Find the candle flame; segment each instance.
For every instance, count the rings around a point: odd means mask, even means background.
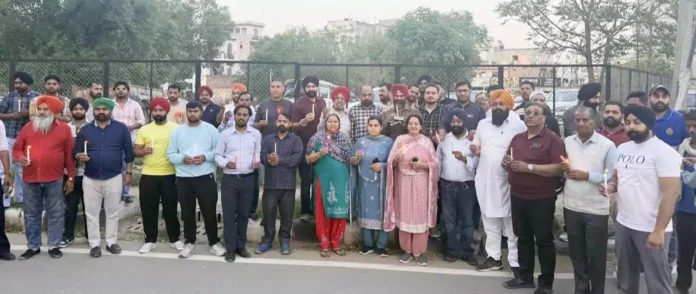
[[[604,171],[605,174],[608,174],[608,170],[606,168]]]
[[[31,149],[31,145],[29,145],[28,144],[27,149]]]

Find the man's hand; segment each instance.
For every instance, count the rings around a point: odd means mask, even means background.
[[[568,164],[567,160],[561,163],[562,169],[563,171],[567,173],[571,171],[570,168],[569,164]]]
[[[185,156],[183,162],[187,165],[191,165],[195,164],[195,162],[194,158],[188,157],[190,156]]]
[[[511,155],[505,155],[502,161],[502,165],[505,166],[509,166],[513,161],[511,157],[509,156]]]
[[[312,122],[315,118],[315,114],[312,112],[311,112],[307,114],[304,119],[305,119],[306,122]]]
[[[475,136],[476,130],[469,130],[467,136],[470,141],[473,141]]]
[[[266,120],[262,120],[255,124],[255,126],[257,126],[259,128],[263,128],[268,126],[268,124]]]
[[[22,167],[28,167],[26,166],[30,165],[30,161],[26,158],[24,158],[20,160],[19,163]]]
[[[514,171],[515,172],[528,172],[528,164],[524,162],[520,161],[512,161],[514,162],[510,163],[510,170]]]
[[[91,161],[87,153],[78,153],[76,157],[78,161],[85,162]]]
[[[67,180],[64,185],[64,191],[66,195],[69,194],[74,191],[74,180]]]
[[[151,155],[153,153],[153,149],[150,147],[145,147],[144,149],[143,147],[143,151],[142,149],[144,155]]]
[[[226,124],[228,123],[230,118],[232,117],[232,112],[230,111],[228,111],[224,113],[223,123]]]
[[[577,170],[574,170],[572,169],[566,172],[568,179],[579,181],[588,181],[589,179],[589,174],[590,173]]]
[[[363,154],[362,150],[358,150],[355,154],[356,159],[357,157],[357,161],[360,161],[363,155]]]
[[[236,169],[236,163],[232,161],[231,161],[227,163],[226,168],[231,169]]]
[[[10,172],[8,170],[4,175],[4,180],[5,186],[12,186],[14,184],[13,181],[13,177],[12,177]]]
[[[123,186],[130,186],[132,177],[132,172],[128,172],[124,175],[123,180]]]
[[[649,235],[647,239],[646,246],[649,250],[664,250],[664,242],[665,244],[664,236],[664,232],[656,231],[652,231]]]
[[[329,111],[329,110],[328,108],[324,108],[322,111],[322,116],[325,117],[328,115]]]
[[[599,187],[599,191],[600,195],[607,197],[609,195],[616,193],[617,189],[616,185],[614,183],[610,182],[606,185],[609,187],[606,187],[604,183],[601,183]]]
[[[195,165],[199,165],[205,162],[206,160],[206,159],[205,155],[201,155],[194,156],[193,160]]]
[[[437,135],[433,135],[431,138],[431,140],[435,145],[439,145],[439,143],[440,143],[438,138]]]
[[[375,163],[371,165],[372,170],[376,173],[380,173],[381,171],[382,166],[381,163]]]
[[[452,152],[456,159],[461,161],[465,163],[467,162],[466,157],[459,151],[454,151]]]
[[[322,147],[320,150],[320,155],[322,156],[326,156],[324,155],[328,154],[328,148],[326,147]]]
[[[275,166],[278,165],[279,161],[278,155],[274,153],[269,155],[268,156],[268,161],[271,166]]]
[[[480,154],[481,150],[479,146],[473,144],[469,146],[470,151],[476,156],[480,156]]]

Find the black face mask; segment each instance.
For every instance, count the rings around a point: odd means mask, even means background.
[[[591,108],[596,111],[599,105],[599,103],[593,103],[588,100],[586,101],[584,101],[583,104],[586,107]]]
[[[309,98],[313,98],[316,97],[317,93],[316,91],[307,91],[306,94]]]
[[[285,126],[279,126],[281,127],[277,127],[279,128],[277,129],[279,133],[283,134],[287,133],[288,130],[287,129]]]
[[[507,119],[509,115],[509,111],[504,111],[500,109],[495,109],[493,110],[492,111],[492,123],[497,126],[501,126],[506,119]]]
[[[633,141],[638,142],[643,142],[648,138],[649,134],[649,130],[646,130],[646,131],[642,133],[638,131],[634,130],[631,130],[627,132],[628,137]]]
[[[452,126],[451,129],[452,134],[455,134],[453,135],[458,136],[464,133],[464,128],[461,126]]]
[[[610,128],[614,128],[619,126],[621,122],[611,117],[607,117],[609,118],[604,118],[603,122],[605,126],[609,127]]]

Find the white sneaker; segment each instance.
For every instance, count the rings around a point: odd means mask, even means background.
[[[563,232],[565,233],[563,233],[559,236],[559,240],[563,242],[568,242],[568,237],[567,233]]]
[[[191,256],[195,251],[195,246],[196,245],[188,243],[190,244],[185,244],[183,249],[182,250],[179,255],[179,258],[187,258]]]
[[[157,245],[156,243],[145,243],[140,249],[139,251],[141,254],[148,253],[155,249]]]
[[[177,249],[175,250],[182,251],[184,248],[185,244],[181,241],[176,241],[175,243],[171,243],[170,245],[171,247]]]
[[[210,251],[213,255],[218,256],[223,256],[225,255],[227,251],[226,250],[221,244],[222,243],[218,242],[210,248]]]

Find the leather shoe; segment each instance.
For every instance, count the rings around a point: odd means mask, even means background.
[[[39,254],[42,251],[39,249],[34,250],[32,249],[28,249],[20,256],[19,260],[27,260]]]
[[[228,262],[234,262],[236,258],[235,253],[231,252],[227,252],[226,254],[225,252],[225,261]]]
[[[102,256],[102,252],[100,247],[98,246],[91,248],[90,252],[90,256],[94,258],[98,258]]]
[[[63,255],[59,248],[57,247],[55,248],[53,248],[48,251],[49,255],[54,259],[58,259],[62,257]]]
[[[113,244],[110,246],[106,245],[106,250],[112,254],[116,255],[121,253],[121,249],[119,245],[117,244]]]
[[[237,251],[236,249],[236,254],[243,258],[251,258],[252,256],[250,252],[245,249],[238,249]]]
[[[16,258],[14,254],[10,252],[3,252],[5,253],[0,253],[0,260],[7,261],[11,261],[16,259],[14,258]]]

